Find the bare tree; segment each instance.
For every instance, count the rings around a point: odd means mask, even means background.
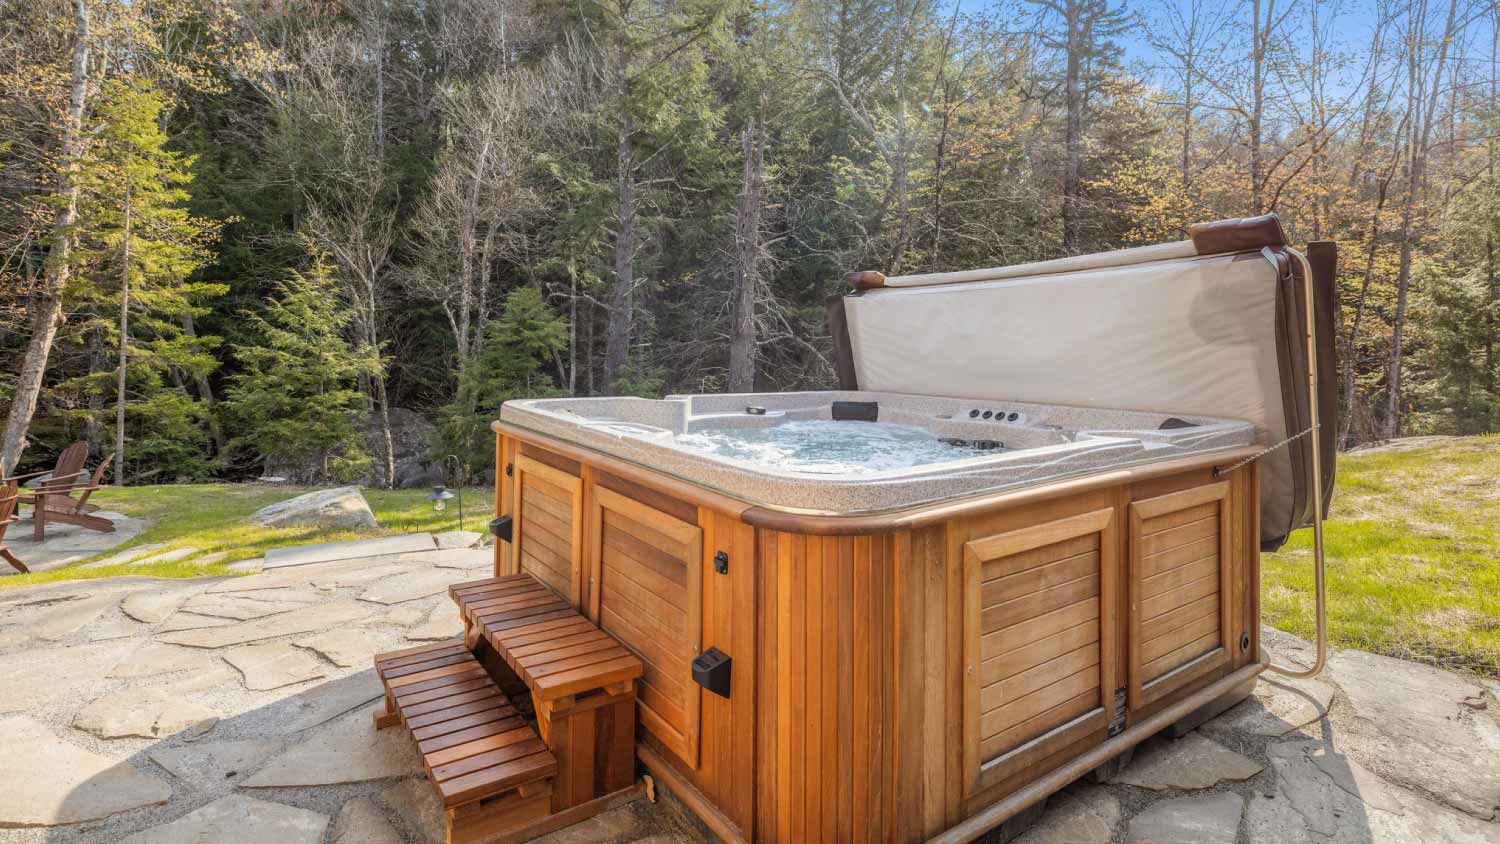
[[[83,143],[82,126],[87,101],[90,45],[90,12],[86,0],[72,0],[74,33],[67,108],[61,119],[62,127],[56,187],[57,206],[49,239],[49,250],[41,289],[35,298],[31,316],[31,336],[21,364],[3,434],[0,438],[0,475],[9,475],[14,469],[26,444],[26,436],[40,396],[44,375],[57,331],[64,318],[62,296],[71,271],[72,227],[77,214],[79,195],[76,170]]]
[[[1405,170],[1406,181],[1399,234],[1401,246],[1396,284],[1397,299],[1393,322],[1391,357],[1387,384],[1386,437],[1399,437],[1403,344],[1414,248],[1418,236],[1415,221],[1424,187],[1432,133],[1448,58],[1458,19],[1458,0],[1450,0],[1444,24],[1439,32],[1429,32],[1428,0],[1414,0],[1409,7],[1405,32],[1408,111]]]
[[[1061,38],[1046,34],[1041,35],[1043,42],[1065,53],[1064,87],[1066,114],[1064,138],[1065,152],[1062,211],[1063,249],[1068,254],[1076,253],[1080,247],[1080,213],[1083,127],[1089,65],[1103,40],[1124,30],[1127,21],[1122,7],[1111,8],[1106,0],[1027,0],[1056,14],[1063,20],[1063,32]]]
[[[736,207],[734,233],[735,256],[731,297],[731,336],[728,387],[731,392],[752,392],[755,387],[757,339],[755,320],[755,307],[762,284],[761,267],[765,259],[761,215],[765,199],[765,130],[766,94],[761,90],[754,109],[741,132],[741,150],[743,158],[741,188]]]

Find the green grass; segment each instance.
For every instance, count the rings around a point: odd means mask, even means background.
[[[146,519],[150,526],[134,539],[111,550],[52,571],[0,577],[0,590],[43,583],[123,575],[174,577],[233,574],[228,563],[263,556],[270,548],[307,543],[325,542],[420,531],[436,532],[459,529],[456,501],[451,501],[443,514],[433,512],[427,489],[363,491],[382,528],[364,531],[336,531],[307,526],[268,528],[253,524],[248,517],[263,506],[308,491],[300,488],[253,485],[204,484],[200,485],[162,485],[100,490],[89,500],[104,509]],[[87,563],[149,542],[167,544],[157,554],[181,547],[198,547],[201,556],[221,551],[229,554],[222,562],[205,567],[188,560],[135,566],[127,563],[96,568],[81,568]],[[469,487],[463,491],[466,530],[484,531],[492,501],[492,490]],[[28,529],[28,521],[11,529]]]
[[[1337,645],[1431,663],[1493,677],[1500,676],[1500,435],[1458,439],[1420,450],[1340,455],[1333,508],[1325,530],[1330,641]],[[1313,637],[1312,531],[1302,530],[1279,553],[1263,555],[1263,610],[1266,623],[1305,637]]]

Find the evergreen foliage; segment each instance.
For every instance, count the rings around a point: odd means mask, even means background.
[[[253,342],[232,347],[239,370],[231,379],[224,404],[235,433],[230,446],[247,451],[267,471],[307,472],[294,480],[306,483],[352,480],[367,470],[371,459],[363,447],[359,424],[366,412],[364,399],[357,388],[360,379],[378,371],[379,362],[371,352],[353,350],[343,335],[351,316],[337,298],[327,263],[317,259],[307,273],[291,272],[264,304],[263,311],[242,314]]]

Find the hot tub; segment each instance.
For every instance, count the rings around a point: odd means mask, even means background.
[[[1189,242],[1023,267],[890,279],[866,272],[830,309],[841,389],[799,393],[507,401],[497,421],[496,573],[531,572],[642,658],[636,738],[639,760],[727,842],[955,842],[972,840],[1165,727],[1212,713],[1248,695],[1260,671],[1258,553],[1304,523],[1317,505],[1308,491],[1307,380],[1332,362],[1294,353],[1299,325],[1331,318],[1332,248],[1316,245],[1308,279],[1272,219],[1207,225]],[[727,657],[728,695],[695,681],[694,659]],[[1320,311],[1307,316],[1289,296],[1303,280],[1316,285]]]
[[[836,515],[879,513],[1117,468],[1252,444],[1256,434],[1250,422],[1185,414],[1153,413],[883,393],[830,391],[770,394],[673,396],[663,400],[631,398],[583,398],[510,401],[502,409],[502,422],[590,448],[763,507],[793,513]]]

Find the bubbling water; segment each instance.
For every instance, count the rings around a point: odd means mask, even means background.
[[[676,435],[676,442],[691,449],[764,467],[814,474],[859,474],[907,468],[974,457],[984,452],[971,447],[944,442],[928,430],[893,423],[807,420],[785,422],[776,426],[759,428],[722,427],[704,429],[696,433]]]

